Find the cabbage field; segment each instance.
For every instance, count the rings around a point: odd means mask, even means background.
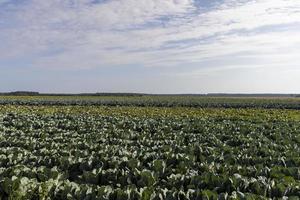
[[[113,200],[182,200],[205,199],[209,200],[244,199],[299,199],[300,195],[300,109],[300,101],[293,99],[229,99],[223,98],[215,101],[211,98],[207,100],[182,97],[168,101],[165,97],[143,100],[133,97],[127,101],[121,97],[107,105],[110,99],[84,98],[79,99],[50,97],[47,99],[11,97],[0,99],[0,199],[23,200],[35,199],[46,200],[58,199]]]
[[[300,97],[296,97],[292,98],[284,97],[277,98],[273,97],[264,98],[260,97],[252,97],[242,98],[202,96],[192,95],[188,96],[172,95],[152,95],[130,96],[0,96],[0,105],[55,105],[57,106],[62,105],[91,106],[127,106],[150,107],[183,107],[206,108],[252,108],[275,109],[293,109],[300,110]]]

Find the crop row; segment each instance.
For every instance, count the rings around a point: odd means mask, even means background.
[[[162,117],[148,118],[136,117],[124,114],[118,116],[108,115],[71,114],[61,109],[61,112],[45,114],[40,114],[36,112],[29,113],[3,112],[0,116],[0,199],[146,199],[256,199],[289,197],[296,199],[300,194],[300,124],[296,121],[282,121],[278,120],[266,121],[201,117],[196,118],[188,116],[178,118],[172,117]]]
[[[127,106],[150,107],[184,107],[207,108],[253,108],[276,109],[291,109],[300,110],[300,98],[231,98],[186,96],[159,96],[115,97],[81,97],[83,96],[75,97],[43,96],[37,96],[29,97],[31,96],[20,97],[2,96],[0,99],[0,105],[23,105],[38,106],[42,105],[47,106],[51,105],[53,106],[57,105],[64,106],[70,105],[85,106]]]

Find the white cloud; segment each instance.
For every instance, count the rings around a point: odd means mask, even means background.
[[[95,4],[90,0],[68,1],[57,0],[49,1],[32,0],[20,5],[7,5],[0,13],[3,17],[0,21],[0,39],[2,44],[0,48],[1,59],[7,59],[30,58],[32,65],[37,67],[83,69],[114,65],[125,65],[134,64],[153,67],[186,65],[190,63],[195,63],[228,55],[229,56],[249,51],[253,57],[262,55],[272,55],[268,62],[273,63],[272,59],[278,55],[282,54],[282,50],[291,51],[293,56],[289,59],[295,59],[300,53],[299,45],[300,23],[300,2],[293,0],[259,0],[239,1],[227,0],[212,9],[198,11],[194,0],[110,0]],[[1,21],[11,21],[11,25],[1,25]]]

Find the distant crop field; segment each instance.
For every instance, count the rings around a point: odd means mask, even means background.
[[[296,98],[217,98],[195,97],[169,97],[165,96],[151,97],[55,97],[0,97],[0,199],[71,199],[136,200],[219,199],[300,199],[300,100]]]
[[[178,96],[170,95],[172,96],[164,95],[146,95],[144,96],[0,96],[0,105],[58,105],[70,105],[85,106],[89,105],[98,106],[124,106],[147,107],[183,107],[206,108],[255,108],[278,109],[300,109],[300,97],[242,97],[244,98],[236,97],[220,97],[198,96]]]

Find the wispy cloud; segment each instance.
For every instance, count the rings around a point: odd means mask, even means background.
[[[8,0],[0,0],[0,61],[26,60],[24,64],[35,68],[58,69],[91,69],[112,66],[122,66],[133,65],[143,67],[185,67],[187,74],[207,69],[203,65],[211,60],[222,60],[228,65],[232,64],[236,67],[248,66],[249,57],[256,60],[253,67],[273,66],[276,61],[290,65],[299,65],[300,47],[300,1],[290,0],[219,0],[214,1],[202,0],[74,0],[67,1],[59,0],[46,1],[34,0],[23,1]],[[7,67],[0,62],[0,68]],[[220,61],[218,68],[223,68]],[[188,65],[197,66],[189,69]]]

